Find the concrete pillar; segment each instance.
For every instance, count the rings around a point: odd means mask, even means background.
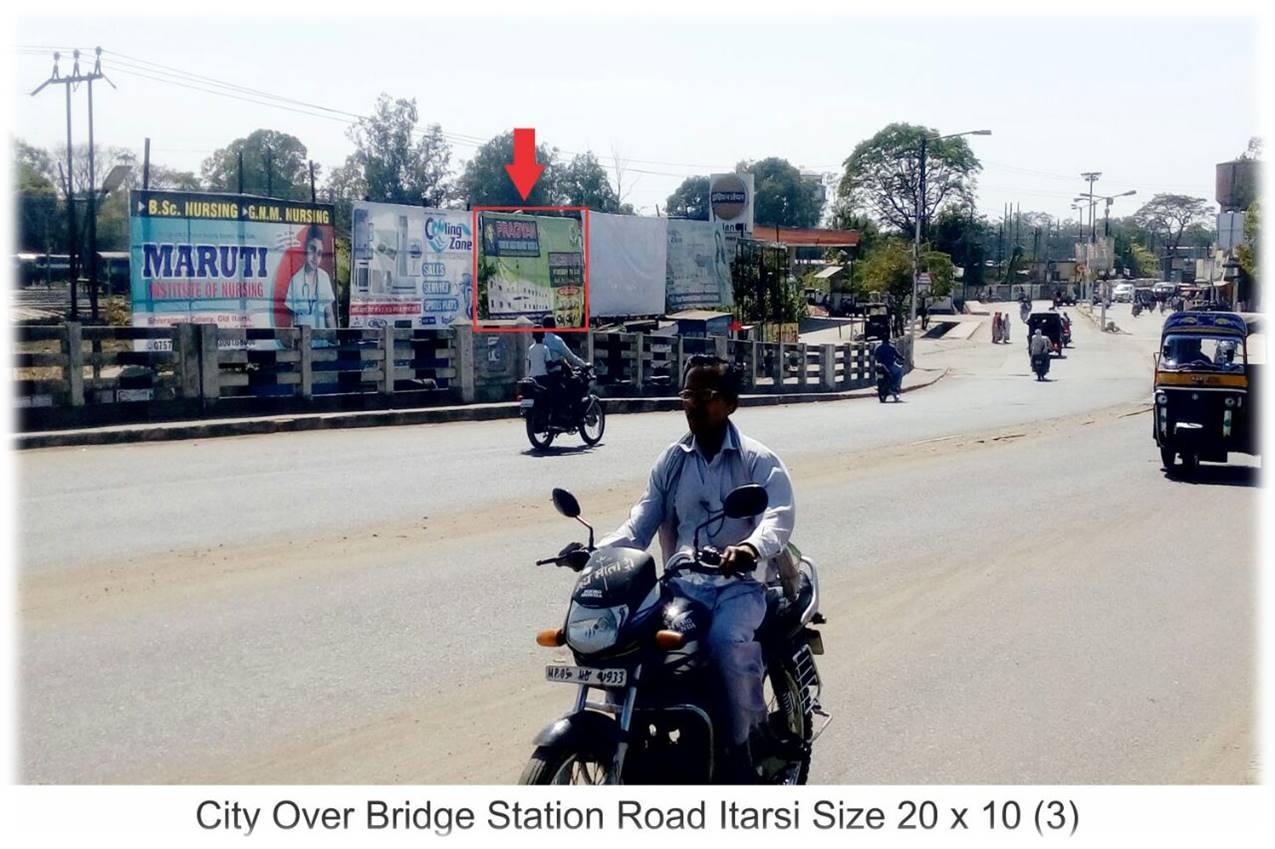
[[[643,351],[645,335],[639,332],[632,335],[633,342],[634,362],[634,376],[633,385],[638,394],[641,394],[644,386],[644,375],[645,371],[644,364]]]
[[[455,319],[451,325],[452,335],[452,365],[456,372],[455,385],[459,388],[462,403],[474,403],[476,398],[474,356],[474,346],[475,338],[471,322],[463,317]]]
[[[309,401],[313,396],[313,370],[312,347],[312,327],[302,325],[299,329],[299,339],[298,343],[299,355],[300,387],[300,397]]]
[[[834,343],[820,344],[821,388],[830,391],[836,389],[836,347]]]
[[[66,322],[65,327],[65,337],[64,342],[66,353],[68,357],[67,374],[67,380],[70,404],[74,407],[83,406],[85,402],[83,374],[84,358],[82,346],[82,325],[78,322]]]
[[[748,373],[746,385],[749,389],[755,389],[758,363],[758,344],[755,338],[749,340],[748,357]]]
[[[781,342],[774,343],[776,354],[775,359],[772,365],[772,375],[775,385],[775,391],[781,391],[784,383],[785,369],[785,345]]]
[[[798,383],[799,389],[803,390],[807,387],[808,377],[808,368],[807,345],[804,343],[797,343],[798,357]]]
[[[380,389],[382,394],[389,395],[394,392],[395,382],[394,368],[395,354],[395,328],[388,324],[383,330],[380,346],[385,354],[382,365],[382,381]]]
[[[179,397],[185,399],[197,399],[201,397],[200,380],[200,365],[199,326],[189,322],[175,326],[173,336],[173,348],[176,359],[175,371],[178,381],[178,389]]]
[[[202,398],[205,405],[216,402],[220,397],[219,384],[218,341],[218,327],[214,324],[199,324],[200,385]]]

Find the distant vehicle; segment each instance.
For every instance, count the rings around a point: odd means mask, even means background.
[[[1135,288],[1134,284],[1130,283],[1121,283],[1116,285],[1112,291],[1112,301],[1119,303],[1128,303],[1132,302],[1134,296]]]
[[[1030,348],[1030,340],[1038,327],[1042,334],[1050,339],[1051,352],[1062,357],[1063,337],[1063,321],[1061,315],[1054,311],[1032,313],[1027,322],[1027,343]]]
[[[1177,285],[1171,282],[1163,281],[1155,283],[1151,288],[1154,294],[1158,297],[1165,297],[1174,295],[1177,291]]]

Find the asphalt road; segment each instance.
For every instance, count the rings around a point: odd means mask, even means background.
[[[622,520],[661,448],[685,430],[679,413],[612,417],[603,445],[580,451],[575,440],[548,456],[530,454],[518,423],[510,421],[284,434],[192,442],[28,451],[19,454],[19,778],[29,782],[500,783],[517,778],[536,729],[570,705],[571,690],[543,682],[542,665],[553,656],[531,637],[561,619],[572,575],[530,563],[581,537],[582,528],[552,512],[549,487],[571,488],[602,533]],[[1073,311],[1077,342],[1043,385],[1030,378],[1021,323],[1011,345],[993,346],[986,327],[968,341],[924,343],[918,362],[950,367],[949,377],[894,406],[869,399],[739,411],[739,427],[777,450],[791,469],[797,493],[797,542],[821,567],[828,653],[820,659],[832,724],[817,745],[811,781],[859,783],[1241,783],[1255,780],[1255,468],[1207,466],[1198,485],[1166,480],[1149,434],[1150,342],[1142,336],[1105,336]]]

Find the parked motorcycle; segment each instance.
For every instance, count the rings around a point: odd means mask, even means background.
[[[1031,356],[1031,360],[1032,368],[1036,375],[1038,381],[1044,381],[1050,367],[1050,358],[1047,352],[1042,354],[1036,354]]]
[[[672,591],[671,578],[686,572],[717,574],[722,554],[711,546],[699,547],[699,532],[724,517],[743,518],[763,513],[768,501],[765,489],[752,483],[731,491],[722,508],[696,528],[693,556],[672,557],[658,578],[653,555],[630,548],[593,547],[593,528],[582,519],[578,502],[567,490],[553,489],[553,502],[559,512],[589,528],[589,546],[570,545],[557,555],[536,562],[566,566],[579,572],[563,626],[538,633],[538,645],[570,649],[575,665],[549,664],[546,679],[578,687],[572,710],[543,729],[534,740],[536,747],[519,781],[523,784],[688,784],[721,780],[722,737],[717,695],[705,642],[712,613],[700,605]],[[832,718],[820,707],[821,683],[813,656],[824,653],[820,633],[810,626],[820,624],[818,579],[814,564],[790,546],[796,576],[785,588],[767,587],[767,613],[757,635],[764,657],[768,728],[758,731],[789,742],[787,753],[758,756],[761,784],[802,784],[807,780],[812,745]]]
[[[595,376],[591,365],[579,369],[564,365],[566,370],[562,398],[557,399],[547,386],[530,377],[522,379],[517,383],[517,395],[520,405],[520,416],[524,418],[527,436],[533,448],[541,450],[548,448],[558,434],[578,432],[585,443],[591,446],[600,442],[605,429],[605,414],[599,398],[590,388]]]

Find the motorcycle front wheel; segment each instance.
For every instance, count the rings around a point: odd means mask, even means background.
[[[533,448],[540,450],[548,449],[554,440],[555,434],[550,428],[547,420],[548,416],[533,410],[526,418],[526,434]]]
[[[602,438],[605,428],[605,414],[599,399],[591,397],[585,409],[580,426],[580,434],[584,442],[588,445],[596,445]]]
[[[598,756],[572,750],[564,747],[543,746],[536,749],[519,779],[520,785],[606,785],[611,765]]]

